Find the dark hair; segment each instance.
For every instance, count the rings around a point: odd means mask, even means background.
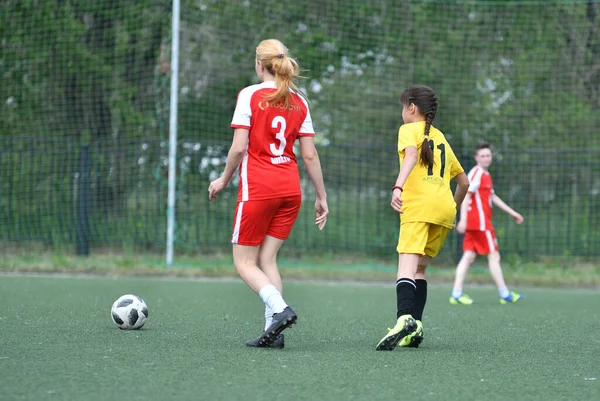
[[[422,85],[409,86],[401,95],[400,101],[403,105],[408,106],[413,103],[425,117],[425,128],[424,133],[425,137],[421,148],[420,161],[421,165],[426,166],[432,165],[434,161],[433,151],[430,147],[428,138],[431,126],[437,111],[437,97],[433,89]]]
[[[474,150],[475,154],[477,154],[479,150],[486,149],[490,149],[491,151],[491,147],[489,143],[484,141],[483,141],[481,142],[480,142],[476,145]]]

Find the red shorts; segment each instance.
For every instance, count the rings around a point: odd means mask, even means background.
[[[266,234],[281,240],[286,240],[291,232],[301,206],[302,196],[299,195],[285,197],[253,201],[238,202],[236,208],[232,238],[231,243],[248,246],[257,246],[263,243]]]
[[[463,242],[463,251],[473,251],[480,255],[486,255],[493,252],[497,252],[499,249],[495,233],[493,229],[491,230],[480,231],[470,230],[466,231]]]

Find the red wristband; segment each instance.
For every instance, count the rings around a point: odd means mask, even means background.
[[[393,192],[395,189],[399,189],[399,190],[403,191],[403,188],[400,186],[394,186],[392,189]]]

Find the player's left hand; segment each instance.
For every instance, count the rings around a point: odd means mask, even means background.
[[[392,200],[391,202],[391,206],[396,212],[401,213],[402,213],[401,208],[403,203],[401,198],[402,192],[401,190],[397,189],[396,188],[393,192]]]
[[[463,234],[466,232],[467,224],[466,220],[461,219],[457,225],[455,221],[455,224],[453,228],[456,228],[456,230],[459,234]]]
[[[513,216],[512,216],[516,223],[517,224],[521,224],[524,220],[523,216],[521,214],[517,213]]]
[[[323,230],[326,224],[327,220],[328,212],[329,214],[328,205],[326,199],[321,199],[317,197],[315,204],[315,208],[316,218],[315,223],[319,230]]]
[[[225,188],[226,184],[222,178],[222,177],[219,178],[211,182],[208,189],[209,195],[209,200],[215,199],[217,198],[217,194]]]

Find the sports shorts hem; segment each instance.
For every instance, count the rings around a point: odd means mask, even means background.
[[[463,241],[463,253],[468,251],[477,253],[479,255],[487,255],[491,253],[498,252],[499,250],[497,239],[493,229],[481,231],[475,230],[466,230]]]
[[[285,240],[289,237],[301,206],[302,200],[302,195],[295,195],[254,201],[238,202],[236,209],[234,220],[234,225],[232,231],[231,243],[246,246],[257,246],[263,243],[266,236],[270,236],[280,240]]]

